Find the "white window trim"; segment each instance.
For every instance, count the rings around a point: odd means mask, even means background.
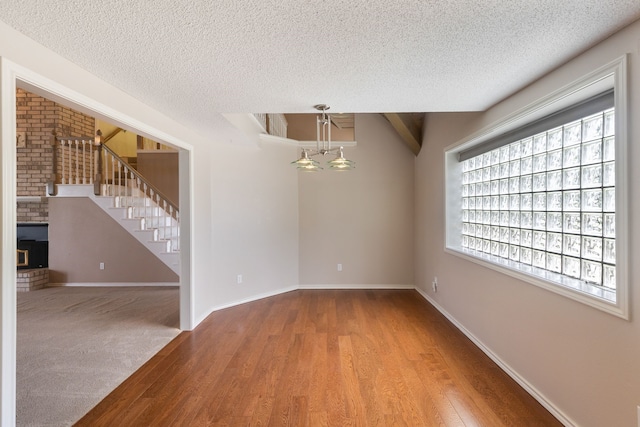
[[[624,319],[629,319],[629,271],[628,255],[629,251],[628,230],[628,159],[627,56],[624,55],[558,90],[546,96],[460,141],[445,148],[444,152],[445,170],[445,252],[484,266],[596,308]],[[460,169],[463,165],[457,160],[459,152],[486,141],[496,136],[510,131],[588,98],[611,88],[615,91],[616,185],[616,279],[617,285],[615,303],[606,300],[598,296],[599,288],[584,286],[580,290],[551,281],[516,268],[507,260],[497,263],[485,258],[476,257],[464,251],[460,242],[462,173]]]

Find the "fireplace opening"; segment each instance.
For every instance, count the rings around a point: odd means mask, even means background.
[[[48,267],[48,224],[44,223],[17,223],[17,259],[18,269],[28,269]]]

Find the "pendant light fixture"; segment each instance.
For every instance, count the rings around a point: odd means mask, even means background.
[[[297,168],[304,171],[316,171],[322,169],[319,165],[319,162],[309,157],[309,152],[303,148],[301,152],[301,157],[297,160],[290,163],[296,165]]]
[[[355,162],[345,158],[342,146],[333,148],[331,145],[331,119],[327,111],[330,107],[324,104],[320,104],[313,107],[321,112],[317,117],[316,125],[317,137],[315,150],[301,149],[301,154],[300,158],[292,163],[300,170],[305,171],[317,171],[322,169],[318,161],[310,158],[317,155],[324,155],[332,153],[336,153],[336,158],[328,162],[329,168],[333,170],[342,171],[349,170],[355,168]]]

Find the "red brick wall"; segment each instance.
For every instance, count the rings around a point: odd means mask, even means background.
[[[95,119],[49,100],[21,89],[17,89],[16,98],[16,132],[26,132],[26,147],[17,147],[17,196],[45,196],[46,183],[50,180],[52,172],[52,163],[53,153],[51,145],[51,133],[55,130],[58,136],[91,137],[95,131]],[[48,202],[41,203],[33,202],[18,202],[17,211],[17,222],[48,222]]]

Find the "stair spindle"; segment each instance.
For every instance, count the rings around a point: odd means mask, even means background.
[[[85,144],[86,146],[86,142],[84,139],[81,141],[82,147],[82,183],[86,185],[86,161],[85,154],[86,156],[86,151]]]
[[[68,184],[72,184],[72,154],[71,141],[68,141]]]
[[[180,237],[179,239],[180,233],[179,224],[180,218],[179,211],[175,211],[175,217],[176,221],[174,222],[173,223],[176,231],[175,236],[177,236],[176,241],[176,250],[179,251],[180,249]]]
[[[80,182],[80,175],[79,160],[78,162],[79,156],[79,141],[75,139],[74,143],[75,149],[75,168],[76,172],[75,175],[75,184],[79,184]]]
[[[89,171],[89,183],[92,184],[94,183],[94,157],[95,159],[94,152],[94,145],[92,141],[89,141]]]
[[[61,169],[61,176],[60,178],[61,184],[66,184],[65,163],[64,148],[65,144],[65,140],[61,140],[60,143],[60,149]]]
[[[163,238],[167,239],[168,234],[167,217],[166,219],[167,206],[167,202],[163,198],[162,203],[163,208],[162,212],[165,213],[165,214],[161,216],[162,218]],[[169,239],[168,239],[171,243],[171,237],[169,234]]]
[[[116,164],[115,158],[111,155],[111,176],[112,174],[111,181],[111,186],[110,184],[111,193],[114,197],[116,195],[114,187],[116,179],[116,168],[115,164]]]

